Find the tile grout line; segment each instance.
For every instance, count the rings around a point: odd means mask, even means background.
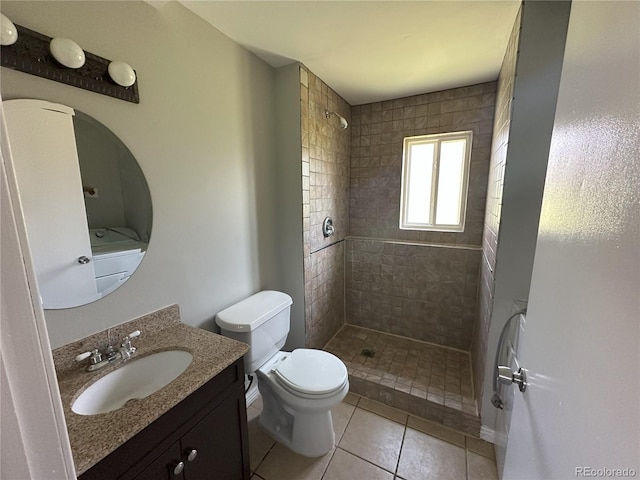
[[[409,416],[408,413],[404,423],[404,428],[403,435],[401,443],[395,470],[394,475],[394,480],[398,477],[398,471],[402,453],[402,451],[404,447],[404,443],[406,436],[408,425]]]
[[[356,402],[356,405],[353,405],[354,409],[349,418],[343,432],[338,440],[336,441],[334,449],[330,459],[325,468],[320,478],[320,480],[324,479],[327,471],[334,457],[336,452],[339,448],[339,444],[347,429],[355,412],[358,409],[357,404],[361,401],[359,396]]]
[[[467,436],[465,436],[465,446],[464,450],[465,464],[465,469],[466,479],[469,480],[469,474],[468,455],[468,447]]]
[[[329,461],[324,469],[320,478],[320,480],[324,479],[324,478],[329,467],[334,457],[336,452],[338,449],[338,445],[336,444],[331,455],[331,457]]]
[[[393,475],[395,480],[402,479],[398,475],[400,461],[406,439],[407,429],[410,428],[408,424],[412,416],[408,413],[402,423],[401,423],[380,413],[372,411],[360,405],[363,397],[355,394],[355,404],[348,403],[353,409],[343,430],[337,441],[330,458],[322,473],[320,478],[324,479],[338,449],[363,461],[375,467]],[[350,451],[339,445],[347,430],[357,409],[370,413],[393,422],[404,427],[403,434],[396,464],[395,470],[390,470],[376,463]],[[465,479],[469,479],[470,470],[468,461],[469,445],[469,435],[463,435],[464,439],[464,444],[463,448],[465,459]],[[272,451],[277,442],[274,442],[257,465],[256,469],[251,471],[251,474],[261,478],[257,471]],[[428,436],[442,440],[452,445],[459,446],[459,445],[443,438],[424,432]]]
[[[254,475],[258,475],[257,472],[257,471],[276,445],[277,445],[277,442],[274,442],[264,455],[258,464],[253,472]]]
[[[348,450],[342,447],[336,446],[336,451],[339,447],[339,449],[375,467],[391,474],[396,478],[396,473],[381,466]],[[399,425],[403,425],[399,423],[384,416],[360,407],[356,407],[349,421],[349,424],[353,415],[358,408],[366,412],[371,413],[385,419],[393,422]],[[398,467],[400,456],[402,450],[402,446],[406,432],[408,417],[407,415],[407,420],[405,420],[404,425],[403,439],[401,443],[400,451],[398,457],[398,461],[396,465],[396,472]],[[346,433],[346,427],[345,430]],[[324,479],[324,473],[323,476]]]
[[[391,474],[395,476],[395,475],[392,471],[385,468],[371,461],[345,449],[341,447],[337,447],[336,450],[339,449],[344,452],[357,458],[383,471]]]
[[[272,444],[262,457],[256,466],[255,470],[249,470],[253,477],[253,475],[258,475],[257,471],[272,450],[276,445],[277,441],[274,440]],[[256,408],[257,410],[257,407],[253,407],[253,403],[255,403],[255,399],[252,404],[247,407],[247,411],[250,408]],[[259,424],[257,428],[260,428]],[[261,414],[261,410],[260,408],[260,412]]]

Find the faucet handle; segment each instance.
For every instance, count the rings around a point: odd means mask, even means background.
[[[135,338],[139,336],[140,336],[141,332],[140,330],[136,330],[125,336],[122,340],[122,346],[131,347],[131,339]]]
[[[128,335],[126,336],[130,339],[140,336],[141,332],[140,330],[135,330]]]
[[[90,362],[92,365],[96,365],[102,361],[102,356],[99,351],[98,349],[94,349],[94,350],[82,353],[76,356],[75,359],[78,362],[90,357]]]
[[[128,359],[131,355],[135,353],[137,349],[131,343],[131,339],[137,337],[141,334],[141,330],[136,330],[123,338],[121,345],[121,353],[123,354],[123,358],[125,357]]]
[[[87,351],[76,356],[75,359],[76,362],[79,362],[87,358],[92,355],[92,353],[91,351]]]

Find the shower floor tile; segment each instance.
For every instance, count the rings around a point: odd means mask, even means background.
[[[350,390],[355,393],[438,423],[477,436],[481,429],[472,384],[470,353],[350,325],[345,325],[323,349],[339,357],[347,366],[350,382]]]

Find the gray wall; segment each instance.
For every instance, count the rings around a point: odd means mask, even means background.
[[[97,121],[76,110],[73,120],[78,158],[83,185],[98,189],[98,195],[94,197],[85,195],[84,200],[89,228],[112,227],[128,227],[137,232],[141,240],[148,242],[152,225],[152,207],[148,187],[138,163],[129,151],[113,133]]]
[[[60,311],[45,311],[52,348],[173,303],[180,304],[184,323],[212,329],[216,312],[263,288],[279,288],[274,199],[275,186],[274,70],[176,2],[170,2],[158,10],[143,2],[2,2],[2,12],[16,23],[50,36],[66,36],[78,42],[85,50],[109,59],[125,60],[137,70],[141,101],[138,105],[2,68],[2,98],[38,98],[69,105],[94,117],[118,135],[137,158],[150,186],[154,212],[152,237],[146,257],[135,275],[121,288],[105,298],[86,306]]]
[[[495,254],[494,282],[483,295],[489,295],[492,307],[488,325],[480,323],[476,328],[478,346],[474,345],[474,372],[476,376],[484,374],[484,378],[476,378],[476,385],[482,385],[476,393],[480,401],[482,424],[490,428],[494,427],[497,410],[490,403],[494,371],[493,358],[501,330],[511,313],[514,301],[528,299],[550,143],[559,85],[570,7],[570,2],[556,2],[527,2],[523,4],[513,90],[510,121],[506,154],[494,152],[493,162],[504,163],[504,168],[493,168],[503,171],[502,181],[491,179],[501,191],[501,206],[497,210],[497,247]],[[486,348],[480,342],[480,333],[485,328],[487,332]],[[485,353],[485,362],[478,361],[477,350]],[[482,316],[480,322],[487,322],[487,316]],[[517,24],[513,32],[518,32]]]
[[[114,137],[103,130],[91,120],[85,120],[81,114],[76,113],[73,120],[79,164],[83,186],[90,186],[98,189],[98,197],[85,197],[85,206],[87,213],[88,228],[129,226],[125,219],[124,197],[120,171],[120,149],[114,141]]]
[[[276,222],[279,232],[279,255],[282,290],[291,296],[293,300],[291,315],[291,327],[285,348],[292,349],[305,346],[305,315],[303,247],[303,207],[301,144],[301,110],[299,94],[300,84],[300,65],[295,63],[277,69],[275,81],[276,91],[276,117],[275,122],[277,134],[277,188],[276,199],[278,212]]]

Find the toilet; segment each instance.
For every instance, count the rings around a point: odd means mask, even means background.
[[[340,359],[325,351],[302,348],[296,349],[291,352],[279,351],[284,346],[290,327],[291,296],[275,291],[262,291],[218,313],[215,322],[221,329],[222,335],[247,343],[251,348],[244,358],[245,372],[257,381],[259,391],[263,399],[263,409],[259,419],[260,426],[275,439],[296,453],[309,457],[319,457],[332,450],[335,444],[335,437],[330,410],[343,400],[349,389],[347,368]]]

